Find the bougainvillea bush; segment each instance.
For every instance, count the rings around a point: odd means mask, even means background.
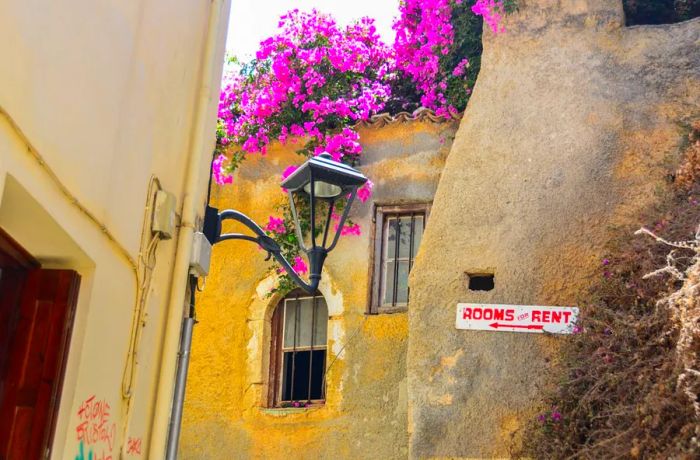
[[[329,16],[316,11],[306,12],[292,10],[280,18],[278,33],[262,42],[253,60],[241,66],[240,71],[225,76],[219,104],[216,150],[212,174],[218,184],[233,183],[232,173],[249,154],[265,155],[271,142],[296,142],[298,153],[307,157],[327,152],[337,161],[356,166],[360,163],[362,147],[353,126],[377,113],[388,111],[413,110],[420,106],[434,110],[436,114],[449,117],[464,109],[475,74],[469,72],[469,53],[480,54],[481,16],[495,33],[502,29],[499,23],[503,3],[492,0],[406,0],[400,4],[398,17],[395,22],[396,39],[391,47],[382,41],[371,18],[363,18],[343,28]],[[283,204],[277,216],[271,216],[265,230],[281,244],[299,272],[306,271],[305,261],[298,255],[291,215]],[[350,221],[340,231],[344,234],[361,234],[360,226]],[[360,201],[370,199],[372,184],[371,180],[357,193]],[[316,231],[309,222],[303,222],[303,231]],[[285,177],[294,170],[291,166],[284,173]]]

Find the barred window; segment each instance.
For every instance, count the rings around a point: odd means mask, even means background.
[[[270,406],[274,407],[287,406],[296,403],[307,404],[324,402],[325,396],[325,373],[327,346],[327,334],[328,314],[326,302],[321,295],[309,296],[298,290],[283,299],[274,312],[272,322],[271,373],[269,400]]]
[[[377,206],[375,216],[375,237],[374,260],[372,266],[372,290],[370,304],[370,313],[376,313],[399,311],[404,310],[409,299],[408,277],[421,241],[429,210],[429,204],[414,204],[398,206]]]

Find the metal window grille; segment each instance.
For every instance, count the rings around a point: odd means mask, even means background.
[[[323,402],[325,398],[325,373],[327,346],[327,331],[328,317],[327,306],[322,296],[305,296],[295,295],[285,299],[276,311],[279,333],[277,339],[278,349],[272,352],[277,354],[277,359],[273,359],[276,385],[276,392],[272,404],[277,405],[294,402],[316,403]]]

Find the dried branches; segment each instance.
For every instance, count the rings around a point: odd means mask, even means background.
[[[696,416],[700,421],[700,370],[699,354],[700,348],[700,303],[698,299],[698,291],[700,284],[700,226],[698,226],[693,240],[678,242],[670,242],[643,228],[636,232],[636,234],[644,233],[652,237],[658,242],[670,247],[677,248],[668,253],[666,266],[647,274],[643,278],[667,274],[685,282],[682,287],[668,296],[660,300],[657,304],[668,307],[679,330],[679,335],[676,347],[678,358],[683,368],[677,380],[677,386],[688,398],[693,407]],[[676,255],[677,249],[689,250],[694,252],[689,265],[684,269],[679,267],[679,261]]]

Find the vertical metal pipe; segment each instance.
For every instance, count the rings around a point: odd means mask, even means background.
[[[415,228],[415,213],[412,213],[411,216],[410,237],[409,248],[409,273],[411,269],[414,256],[413,251],[414,240]]]
[[[297,340],[298,328],[300,312],[300,303],[299,294],[296,295],[295,310],[294,333],[293,340],[292,363],[291,377],[290,394],[290,401],[294,401],[294,388],[296,373],[295,365],[296,353]]]
[[[395,230],[395,234],[396,240],[395,239],[394,269],[393,289],[392,294],[392,306],[395,306],[397,298],[398,278],[399,257],[400,243],[401,231],[400,233],[401,223],[400,216],[397,216],[395,220],[396,224]]]
[[[312,319],[311,336],[310,347],[309,366],[308,379],[307,398],[307,402],[310,402],[311,398],[312,366],[313,368],[313,349],[315,333],[315,327],[316,307],[317,305],[316,300],[317,298],[314,292],[312,299]]]
[[[322,245],[325,249],[326,248],[328,233],[329,235],[329,230],[334,209],[334,201],[330,201],[329,206],[328,213],[325,226],[323,240]],[[343,229],[338,228],[338,232],[342,230]]]
[[[186,317],[183,321],[181,340],[181,347],[178,360],[178,367],[175,384],[173,405],[168,434],[168,438],[166,450],[166,460],[176,460],[178,447],[186,385],[193,330],[195,319],[191,317]]]
[[[315,195],[315,183],[313,175],[311,171],[310,182],[309,200],[310,206],[310,212],[311,234],[311,248],[314,249],[317,247],[316,241],[315,230],[316,229],[315,222],[315,206],[316,202]]]

